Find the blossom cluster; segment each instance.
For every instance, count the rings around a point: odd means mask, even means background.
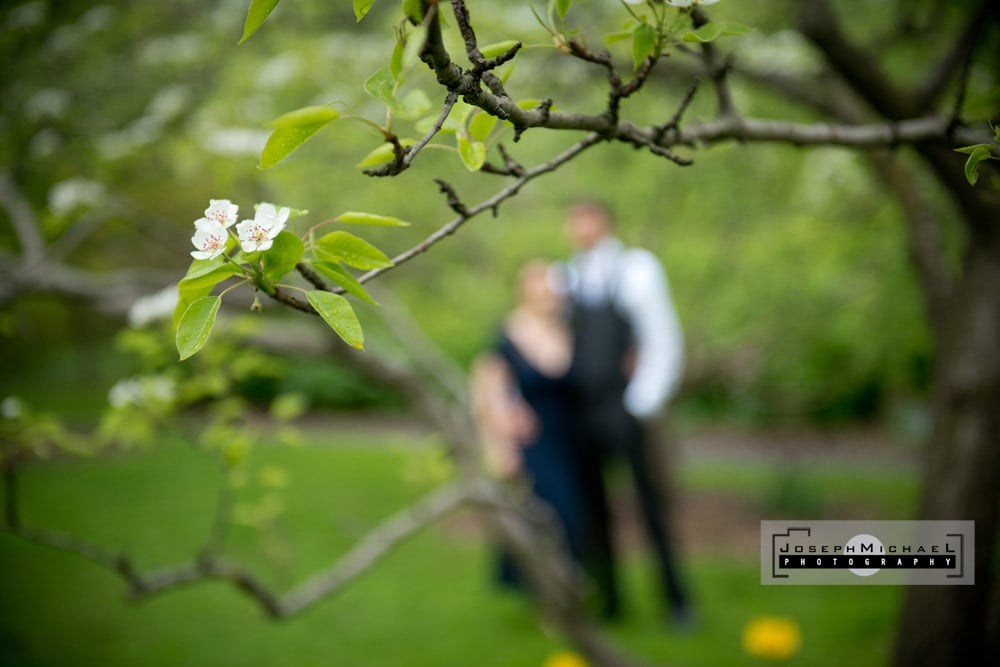
[[[244,253],[267,251],[272,246],[274,238],[283,230],[290,214],[288,206],[279,208],[270,203],[262,203],[257,206],[253,220],[243,220],[237,224],[238,214],[238,206],[227,199],[212,199],[202,218],[195,221],[195,232],[191,241],[197,250],[191,252],[192,258],[209,260],[216,258],[226,250],[227,244],[233,232],[231,228],[235,225],[235,234]]]
[[[171,403],[176,397],[177,387],[173,379],[165,376],[157,375],[137,376],[121,379],[112,386],[108,393],[108,402],[114,408],[119,409],[131,406],[142,406],[154,403]]]

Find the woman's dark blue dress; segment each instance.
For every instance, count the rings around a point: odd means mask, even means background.
[[[579,443],[575,414],[576,398],[571,380],[572,370],[557,377],[546,375],[531,365],[506,335],[501,335],[496,352],[508,364],[517,391],[536,416],[539,427],[535,438],[521,449],[523,472],[536,496],[551,507],[563,530],[567,546],[574,557],[579,561],[583,552],[585,524],[584,499],[580,478]],[[509,557],[505,554],[501,559],[500,581],[515,585],[519,584],[517,573]]]

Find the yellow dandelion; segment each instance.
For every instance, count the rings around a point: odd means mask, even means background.
[[[752,656],[774,660],[784,660],[793,656],[801,646],[802,639],[799,627],[795,622],[789,619],[777,617],[762,616],[754,619],[747,625],[743,632],[742,643],[744,651]]]
[[[587,661],[579,655],[570,651],[560,651],[549,656],[543,664],[543,667],[588,667]]]

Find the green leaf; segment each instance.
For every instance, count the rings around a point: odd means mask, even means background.
[[[394,101],[394,90],[396,82],[389,67],[382,67],[366,79],[363,85],[365,90],[374,97],[390,103]]]
[[[389,67],[391,73],[396,80],[398,80],[403,71],[403,58],[404,42],[401,40],[397,40],[391,55]]]
[[[499,71],[499,76],[501,83],[506,84],[512,75],[515,69],[517,62],[511,60],[503,70]]]
[[[174,330],[178,327],[180,320],[189,306],[196,300],[209,295],[216,284],[234,275],[240,274],[241,270],[238,265],[223,259],[221,256],[212,260],[194,260],[191,265],[185,277],[178,284],[178,303],[175,308],[173,316]]]
[[[421,25],[414,28],[406,37],[401,59],[403,71],[407,71],[417,63],[421,52],[427,39],[427,28]]]
[[[360,323],[350,303],[343,296],[324,291],[314,290],[306,293],[308,300],[327,324],[348,344],[358,349],[363,349],[364,338]]]
[[[687,42],[693,42],[708,43],[713,41],[722,35],[722,29],[719,23],[711,22],[701,26],[695,30],[690,30],[683,34],[682,39]]]
[[[506,53],[515,46],[519,42],[516,40],[505,40],[480,47],[480,50],[483,56],[489,59],[495,58]]]
[[[312,106],[296,110],[283,115],[270,123],[275,129],[267,141],[261,154],[260,163],[260,168],[268,168],[280,162],[306,142],[312,136],[330,122],[340,116],[336,110],[322,106]]]
[[[176,332],[183,316],[192,303],[199,299],[210,295],[212,290],[212,286],[192,288],[178,290],[178,302],[173,313],[172,320],[174,331]]]
[[[571,4],[571,0],[556,0],[556,10],[561,19],[565,19]]]
[[[634,31],[633,36],[632,53],[635,67],[638,68],[644,60],[652,54],[656,44],[657,36],[657,32],[653,27],[646,23],[640,23]]]
[[[609,33],[604,36],[605,41],[607,44],[611,44],[627,40],[633,38],[634,31],[630,30],[624,30],[620,31]]]
[[[301,239],[293,233],[288,231],[282,231],[275,238],[271,247],[263,253],[263,265],[265,277],[273,283],[277,281],[294,269],[295,265],[300,261],[304,253],[304,245]]]
[[[389,106],[398,117],[404,120],[413,120],[429,112],[433,106],[427,94],[421,89],[415,89],[408,92],[404,98],[400,101],[393,101],[389,103]]]
[[[280,0],[252,0],[248,12],[245,22],[243,34],[238,44],[241,44],[256,32],[277,5]]]
[[[747,33],[753,31],[752,27],[737,22],[727,21],[720,21],[707,23],[703,25],[696,30],[689,30],[682,35],[683,40],[689,42],[696,42],[707,43],[715,40],[722,36],[738,35]]]
[[[339,112],[327,106],[308,106],[283,114],[267,124],[274,129],[285,129],[319,124],[322,125],[336,119],[340,116]]]
[[[274,397],[270,406],[270,416],[276,420],[286,422],[301,417],[308,411],[309,401],[307,395],[301,392],[294,391],[280,394]],[[284,471],[280,468],[272,467],[260,471],[263,473],[268,472],[267,477],[273,486],[280,486],[280,474]]]
[[[240,273],[240,268],[232,264],[227,264],[201,276],[186,278],[178,283],[178,295],[179,299],[174,314],[174,320],[175,328],[185,309],[196,299],[210,294],[216,284],[232,276]]]
[[[217,313],[221,304],[221,296],[205,296],[194,301],[185,311],[178,324],[175,339],[176,346],[182,361],[196,354],[207,342],[215,323]]]
[[[469,123],[468,132],[470,138],[479,141],[485,141],[495,126],[498,120],[496,117],[482,111],[480,111],[474,115]]]
[[[420,23],[423,19],[422,10],[420,0],[402,0],[402,9],[405,15],[415,23]]]
[[[321,261],[318,261],[311,264],[314,269],[322,275],[351,294],[373,305],[378,305],[371,297],[362,284],[351,274],[338,263]]]
[[[719,23],[722,28],[722,35],[731,36],[744,34],[754,31],[753,27],[740,23],[732,21],[720,21]]]
[[[334,231],[319,239],[316,243],[316,249],[318,257],[325,260],[344,263],[355,268],[366,270],[392,266],[392,261],[382,252],[366,241],[352,234],[342,231]]]
[[[461,159],[468,170],[474,172],[480,170],[485,161],[486,153],[486,148],[484,143],[480,141],[474,141],[462,136],[457,136],[458,149]]]
[[[979,177],[979,167],[981,162],[992,158],[990,146],[980,146],[971,153],[965,165],[965,174],[970,185],[975,185]]]
[[[374,3],[374,0],[354,0],[353,3],[354,12],[358,23],[365,17]]]
[[[182,289],[187,288],[198,288],[206,286],[211,287],[228,277],[242,272],[239,266],[221,256],[211,260],[194,260],[184,278],[179,282],[178,287]]]
[[[395,156],[394,147],[388,143],[384,143],[366,155],[356,166],[358,168],[366,168],[393,161]],[[405,147],[411,146],[417,143],[412,139],[400,139],[400,144]]]
[[[993,146],[990,144],[983,143],[954,149],[957,152],[967,154],[971,154],[980,149],[985,148],[989,149]]]
[[[337,222],[348,224],[356,224],[376,226],[409,226],[410,223],[395,217],[384,216],[363,212],[348,211],[341,214],[335,218]]]

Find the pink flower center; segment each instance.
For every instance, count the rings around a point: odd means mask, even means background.
[[[223,246],[224,242],[224,236],[217,234],[211,234],[204,239],[203,250],[215,250]]]
[[[249,238],[259,244],[267,239],[269,229],[263,225],[255,225],[250,229]]]

